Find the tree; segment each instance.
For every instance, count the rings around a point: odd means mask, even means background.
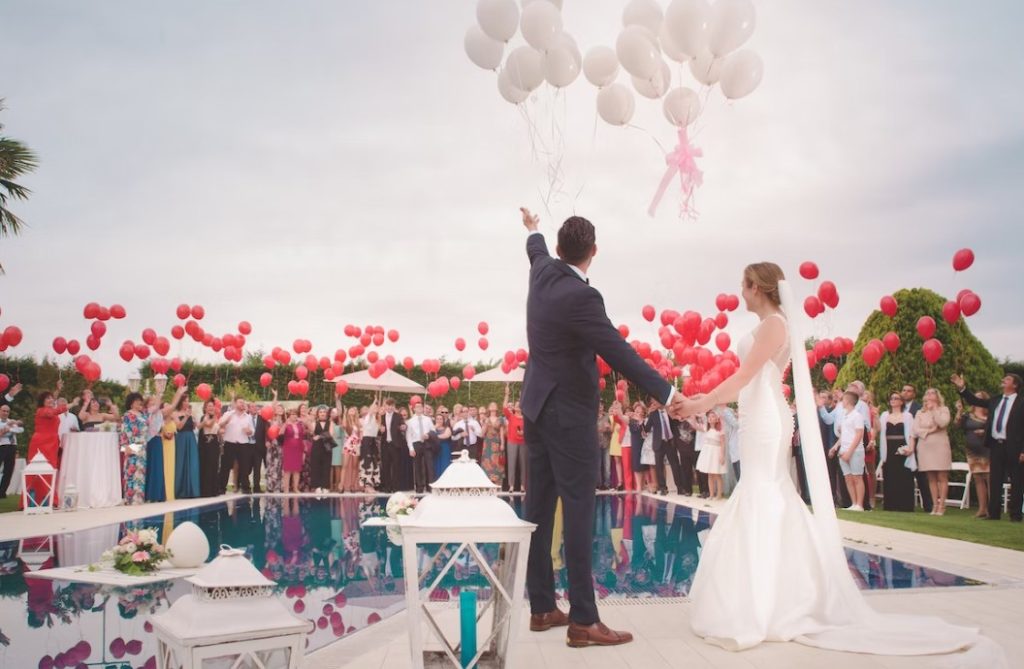
[[[38,164],[37,157],[24,143],[0,134],[0,238],[19,234],[26,223],[8,208],[8,200],[27,200],[31,193],[29,189],[15,182],[14,180],[34,170]],[[0,112],[4,109],[3,101],[0,97]],[[0,275],[4,270],[0,264]],[[0,123],[0,132],[4,126]]]

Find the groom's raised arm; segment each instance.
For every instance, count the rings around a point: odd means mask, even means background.
[[[533,231],[528,235],[526,248],[531,267],[539,257],[550,257],[543,235],[538,231]]]
[[[571,325],[578,336],[594,349],[611,367],[662,403],[668,405],[673,392],[673,386],[666,381],[645,362],[623,338],[607,317],[604,303],[600,293],[595,290],[588,290],[585,298],[577,302],[569,316]]]

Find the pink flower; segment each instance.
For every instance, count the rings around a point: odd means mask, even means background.
[[[150,556],[149,552],[145,551],[136,551],[132,556],[132,562],[144,562],[149,560]]]

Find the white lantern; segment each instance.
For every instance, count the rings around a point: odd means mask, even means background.
[[[141,382],[141,378],[140,374],[137,369],[133,369],[133,370],[129,372],[128,379],[128,385],[130,392],[138,392]]]
[[[57,470],[51,464],[41,452],[35,455],[22,472],[22,506],[25,514],[52,513],[53,505]],[[29,492],[36,493],[36,488],[41,492],[42,498],[37,498]],[[30,485],[35,489],[29,490]]]
[[[167,385],[168,379],[167,375],[160,373],[162,374],[156,374],[153,378],[154,383],[157,395],[162,397]]]
[[[275,582],[264,577],[244,555],[244,551],[222,546],[218,557],[187,580],[194,586],[192,593],[181,597],[166,611],[149,618],[158,641],[157,666],[161,669],[196,669],[228,666],[239,669],[298,669],[303,655],[306,634],[311,628],[310,623],[293,615],[281,600],[272,595]]]
[[[65,489],[61,497],[61,509],[67,512],[76,511],[78,506],[79,493],[76,486],[70,483],[65,486]]]
[[[464,449],[460,458],[454,461],[431,487],[432,493],[423,497],[412,513],[397,518],[402,533],[405,583],[412,663],[413,669],[423,669],[425,661],[424,624],[434,639],[442,644],[442,651],[429,653],[430,659],[450,660],[456,667],[513,667],[514,636],[522,624],[521,620],[529,544],[536,525],[520,519],[509,504],[497,496],[498,488]],[[479,611],[463,612],[475,636],[480,623],[490,608],[491,626],[480,635],[479,649],[471,659],[462,660],[463,650],[459,643],[450,641],[436,615],[451,607],[431,601],[430,594],[461,557],[474,558],[490,585],[491,595]],[[429,584],[420,581],[427,575],[420,571],[419,550],[425,544],[442,544],[428,562],[432,566],[449,544],[457,548]],[[480,547],[484,544],[499,544],[499,559],[490,565]]]

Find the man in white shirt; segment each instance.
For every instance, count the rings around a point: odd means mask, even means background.
[[[0,397],[0,406],[9,405],[14,401],[15,397],[19,394],[23,387],[22,383],[16,383],[11,387],[7,393]]]
[[[413,464],[414,490],[418,493],[425,493],[426,486],[434,480],[433,454],[429,447],[431,434],[434,430],[432,420],[423,414],[423,403],[416,403],[413,407],[413,414],[407,423],[406,439],[408,444],[409,455],[414,459]]]
[[[251,494],[249,475],[251,468],[251,460],[252,450],[249,445],[249,438],[254,432],[253,422],[246,410],[246,401],[241,398],[236,398],[233,403],[233,409],[223,415],[219,422],[219,426],[223,429],[224,446],[220,464],[219,479],[219,488],[220,494],[225,494],[230,473],[236,462],[238,465],[238,473],[236,479],[236,486],[244,494]]]
[[[11,482],[16,461],[16,435],[24,432],[24,428],[20,421],[10,419],[10,404],[2,404],[0,408],[0,464],[3,468],[2,478],[0,478],[0,499],[5,498]]]
[[[469,451],[470,458],[479,461],[481,453],[481,444],[482,428],[478,421],[472,418],[468,407],[462,407],[460,414],[460,419],[453,427],[453,432],[452,437],[456,444],[458,449],[465,449]]]
[[[62,438],[67,434],[71,432],[78,432],[80,428],[77,416],[68,410],[68,401],[64,398],[58,398],[55,402],[55,410],[60,412],[60,421],[58,429],[58,436]]]

